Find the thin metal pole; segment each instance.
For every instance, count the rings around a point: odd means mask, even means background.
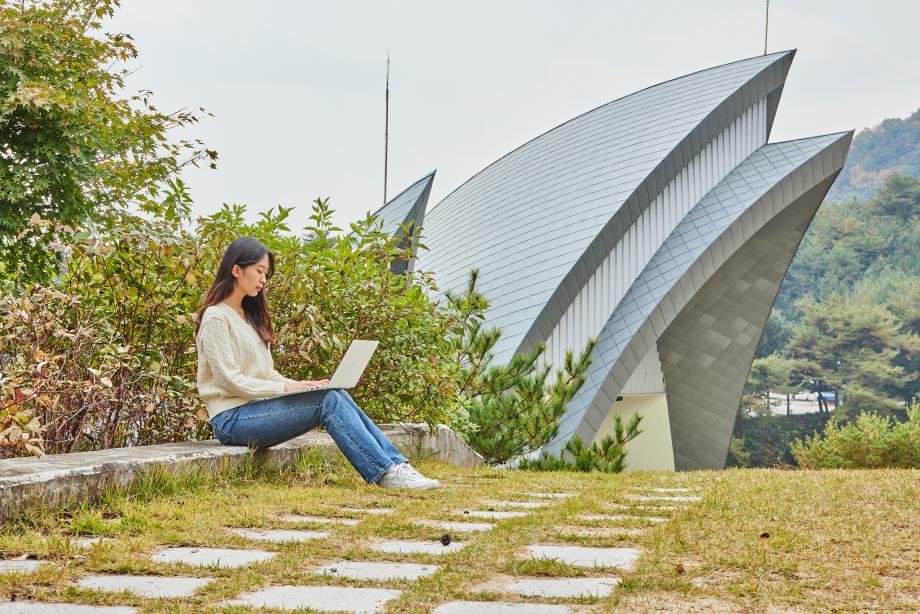
[[[386,91],[385,92],[385,120],[384,167],[383,201],[384,206],[387,202],[387,183],[388,147],[388,121],[389,99],[389,82],[390,60],[389,53],[388,51],[387,60]]]
[[[765,28],[764,51],[764,55],[768,54],[767,53],[768,32],[769,22],[769,8],[770,0],[766,0],[766,11]]]

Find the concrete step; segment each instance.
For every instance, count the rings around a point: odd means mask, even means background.
[[[130,490],[144,473],[156,469],[165,469],[178,472],[195,470],[204,473],[215,473],[243,463],[250,451],[246,447],[221,445],[215,440],[208,440],[45,456],[41,458],[27,457],[0,460],[0,523],[41,505],[49,509],[65,507],[97,499],[102,490],[113,486]],[[483,459],[448,427],[441,425],[433,429],[423,424],[383,424],[378,426],[403,453],[416,458],[429,458],[460,466],[483,465]],[[292,466],[304,450],[317,447],[325,453],[338,454],[338,447],[326,432],[312,431],[285,443],[254,453],[258,462],[277,467]]]

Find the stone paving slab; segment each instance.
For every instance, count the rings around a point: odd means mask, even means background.
[[[456,513],[459,514],[479,518],[501,520],[519,517],[523,517],[529,515],[525,512],[521,511],[501,511],[479,510],[464,510]]]
[[[640,550],[633,548],[610,548],[556,545],[531,545],[526,547],[528,554],[533,558],[546,558],[555,559],[563,563],[580,567],[615,567],[627,570],[631,568],[640,555]]]
[[[195,594],[198,589],[211,582],[213,578],[125,575],[89,575],[78,580],[77,585],[82,588],[111,592],[120,592],[126,590],[136,595],[153,598],[162,597],[187,597]]]
[[[246,605],[257,607],[284,609],[310,608],[321,611],[374,612],[381,611],[387,602],[398,597],[402,591],[390,589],[319,586],[272,586],[224,603],[228,605]]]
[[[450,531],[461,532],[477,532],[491,530],[495,525],[491,523],[477,522],[460,522],[433,520],[422,520],[413,520],[414,523]]]
[[[56,603],[21,601],[13,602],[0,602],[0,614],[135,614],[137,610],[133,607],[117,606],[82,605],[67,603]]]
[[[502,500],[486,500],[481,502],[482,505],[493,507],[513,507],[525,509],[537,509],[546,507],[549,502],[526,502]]]
[[[384,562],[339,561],[314,568],[313,573],[324,574],[361,580],[385,581],[390,580],[413,580],[432,575],[438,571],[439,567],[435,565],[425,564]]]
[[[182,563],[190,565],[203,566],[214,565],[221,568],[239,567],[268,560],[275,557],[277,553],[258,550],[232,549],[200,547],[168,547],[152,555],[151,560],[161,563]]]
[[[452,553],[460,550],[465,547],[465,543],[453,541],[446,546],[439,542],[433,541],[419,541],[391,540],[377,543],[370,546],[374,549],[381,552],[398,554],[407,553],[417,553],[439,555]]]
[[[293,523],[319,523],[338,524],[350,526],[356,525],[362,522],[361,519],[334,517],[318,516],[294,514],[284,514],[278,516],[278,520],[282,522]]]
[[[636,501],[649,502],[697,502],[702,500],[702,497],[697,495],[675,495],[671,496],[665,495],[642,495],[629,493],[625,495],[628,499]]]
[[[587,526],[565,525],[557,528],[558,533],[564,535],[571,535],[589,538],[610,538],[620,536],[626,536],[633,537],[641,535],[647,532],[648,528],[636,527],[611,527],[607,526],[603,527]]]
[[[95,546],[100,546],[106,544],[111,544],[116,541],[114,538],[102,536],[97,536],[95,537],[71,537],[70,542],[74,547],[84,549],[89,549]]]
[[[650,488],[644,487],[633,487],[633,490],[649,490],[653,492],[660,493],[692,493],[696,491],[696,489],[683,487],[675,487],[671,488],[667,487],[654,487]]]
[[[583,596],[605,597],[611,593],[614,586],[620,582],[619,578],[613,577],[606,577],[602,578],[527,578],[514,580],[503,586],[504,590],[524,596],[535,596],[555,598],[567,598]]]
[[[682,511],[688,509],[687,505],[664,504],[656,505],[640,504],[607,503],[602,507],[612,510],[633,511],[637,510],[658,512],[663,511]]]
[[[657,516],[627,515],[623,514],[580,514],[575,516],[576,519],[586,521],[621,522],[628,522],[645,521],[651,523],[661,523],[670,520],[669,518]]]
[[[289,530],[287,529],[260,529],[230,528],[228,531],[242,537],[252,540],[274,542],[301,542],[320,539],[324,539],[330,536],[330,533],[323,531]]]
[[[537,492],[533,493],[519,493],[528,495],[532,497],[540,498],[553,499],[559,499],[570,498],[576,496],[576,495],[572,493],[558,492]]]
[[[360,508],[344,507],[340,510],[347,512],[361,514],[369,514],[373,515],[380,514],[387,514],[392,513],[393,510],[389,508]]]
[[[51,562],[46,560],[32,559],[9,559],[5,560],[0,560],[0,574],[27,573],[31,573],[35,571],[42,565]]]
[[[432,614],[468,614],[472,612],[479,614],[568,614],[573,611],[568,607],[563,605],[520,603],[461,601],[454,601],[438,606],[432,610]]]

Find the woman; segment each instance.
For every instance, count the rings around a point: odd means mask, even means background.
[[[274,273],[274,255],[261,243],[248,236],[234,241],[224,253],[214,281],[196,318],[195,332],[198,357],[197,383],[199,392],[208,409],[210,423],[217,439],[223,444],[269,447],[298,436],[319,425],[323,426],[365,481],[387,488],[431,489],[439,486],[439,481],[421,476],[355,403],[345,390],[333,389],[306,392],[273,399],[273,395],[328,383],[328,379],[313,381],[288,379],[274,369],[269,345],[276,341],[263,288]]]

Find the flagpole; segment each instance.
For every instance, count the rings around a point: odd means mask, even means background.
[[[386,205],[387,201],[387,193],[388,139],[388,121],[389,99],[389,83],[390,61],[389,53],[388,51],[387,60],[386,89],[385,92],[385,113],[384,156],[384,171],[383,194],[383,204]]]
[[[769,24],[769,8],[770,0],[766,0],[766,9],[765,28],[764,51],[764,55],[768,54],[767,53],[768,28]]]

